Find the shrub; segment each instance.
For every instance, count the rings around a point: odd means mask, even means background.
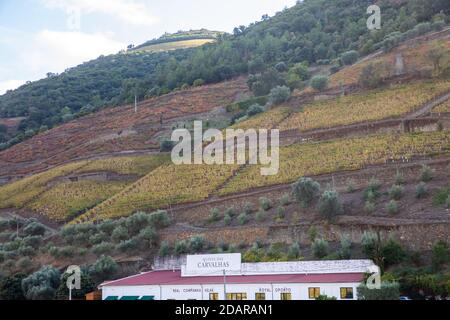
[[[17,261],[17,265],[22,271],[26,270],[29,270],[32,265],[32,261],[29,257],[25,256],[21,258]]]
[[[402,196],[404,188],[400,185],[393,185],[389,190],[389,195],[391,199],[395,200],[399,200]]]
[[[380,289],[370,289],[364,284],[360,285],[357,290],[357,299],[360,300],[398,300],[400,296],[400,292],[399,283],[383,282],[382,281]]]
[[[167,241],[163,241],[160,246],[158,254],[161,257],[165,257],[169,255],[170,253],[170,246],[168,242]]]
[[[117,224],[115,220],[105,220],[98,225],[98,229],[106,234],[111,235],[115,228],[116,228]]]
[[[319,211],[322,216],[327,219],[330,220],[342,212],[342,205],[337,192],[333,190],[328,190],[324,192],[319,201]]]
[[[191,237],[189,241],[189,248],[191,252],[196,253],[201,252],[205,246],[205,241],[203,237],[201,236],[197,235],[192,237]]]
[[[424,198],[428,195],[428,191],[425,183],[423,181],[416,186],[416,190],[415,194],[417,199],[421,199]]]
[[[140,231],[139,235],[137,236],[138,240],[137,242],[140,242],[144,247],[145,248],[151,248],[157,243],[158,239],[158,235],[154,227],[150,226],[149,226],[144,229]]]
[[[384,258],[384,262],[386,267],[391,266],[397,264],[401,262],[406,258],[406,254],[402,247],[401,246],[397,241],[393,239],[389,239],[381,248],[381,253]]]
[[[297,182],[292,185],[292,191],[297,200],[305,207],[308,207],[312,202],[318,195],[320,191],[320,187],[319,183],[315,181],[310,178],[306,178],[302,177]]]
[[[364,205],[364,212],[368,213],[366,214],[371,214],[375,211],[376,207],[376,204],[374,202],[370,201],[366,201]]]
[[[266,217],[266,212],[262,210],[260,210],[256,213],[255,218],[257,222],[262,222],[266,220],[267,216]]]
[[[311,247],[314,257],[320,259],[328,255],[329,245],[327,241],[323,239],[315,239]]]
[[[160,152],[171,152],[173,148],[175,145],[173,141],[169,140],[164,140],[160,142]]]
[[[438,269],[443,265],[447,264],[449,259],[448,258],[448,247],[446,243],[442,241],[439,241],[433,246],[432,251],[432,264],[435,269]]]
[[[271,90],[269,96],[269,101],[273,104],[279,104],[285,102],[289,99],[291,95],[291,91],[289,87],[283,86],[278,86],[272,89]]]
[[[364,189],[363,196],[364,200],[368,201],[372,201],[376,199],[380,195],[379,190],[381,188],[381,184],[377,179],[373,178],[371,178],[368,185],[365,190]]]
[[[149,222],[154,228],[158,229],[162,229],[167,227],[170,226],[171,221],[167,211],[163,210],[160,210],[149,214]]]
[[[373,258],[377,249],[378,245],[379,242],[378,237],[375,233],[371,232],[365,231],[362,236],[361,241],[362,250],[366,257],[369,258]]]
[[[290,204],[290,195],[287,193],[286,193],[280,198],[279,203],[282,206],[286,206]]]
[[[60,281],[60,274],[58,270],[50,266],[44,266],[38,271],[23,279],[22,282],[22,288],[25,297],[29,300],[50,300],[54,299],[56,291],[59,285]]]
[[[89,273],[100,282],[104,281],[105,280],[113,278],[116,274],[118,270],[119,266],[118,265],[112,257],[102,255],[99,259],[97,259],[95,263],[89,267]]]
[[[314,76],[311,80],[311,87],[316,90],[319,91],[325,91],[323,90],[327,89],[329,80],[327,76],[323,76],[319,75],[318,76]]]
[[[212,210],[211,208],[210,216],[209,220],[212,222],[215,222],[220,220],[220,212],[218,208],[213,208]]]
[[[287,70],[287,66],[285,62],[280,62],[275,65],[275,69],[279,72],[286,72]]]
[[[315,228],[317,227],[311,226],[308,230],[307,232],[308,234],[309,239],[311,243],[314,242],[317,237],[318,233],[317,229]]]
[[[96,245],[91,248],[92,252],[97,255],[102,255],[110,253],[114,250],[114,245],[110,243],[106,242],[102,242],[102,243]]]
[[[397,201],[393,200],[392,200],[386,205],[386,209],[387,211],[390,215],[394,215],[398,213],[399,211],[398,205]]]
[[[355,192],[356,188],[356,186],[354,180],[350,179],[347,180],[347,185],[346,190],[348,193],[352,193]]]
[[[75,256],[77,249],[76,247],[72,246],[64,246],[59,248],[59,257],[66,258],[71,258]]]
[[[371,89],[376,88],[383,84],[384,80],[385,80],[384,75],[387,66],[383,63],[369,63],[368,65],[364,66],[361,72],[359,77],[358,82],[362,87]]]
[[[41,245],[42,241],[42,236],[28,236],[22,239],[22,245],[31,247],[35,249],[36,249]]]
[[[229,215],[231,218],[235,216],[236,215],[236,211],[234,207],[230,207],[225,210],[225,215]]]
[[[285,218],[286,213],[286,209],[284,207],[280,206],[277,209],[276,213],[277,219],[281,219],[280,220]]]
[[[0,300],[5,300],[16,301],[25,300],[22,289],[22,280],[27,276],[21,273],[19,274],[12,275],[4,278],[0,278]]]
[[[225,225],[227,225],[227,226],[231,224],[232,220],[232,218],[229,214],[225,214],[223,220]]]
[[[132,215],[124,219],[124,225],[127,229],[129,233],[129,235],[133,236],[137,234],[142,229],[146,227],[149,223],[149,215],[144,212],[137,212]],[[125,239],[120,239],[123,240]]]
[[[199,78],[200,79],[197,79],[193,82],[193,86],[196,87],[201,86],[205,84],[205,81],[204,80]]]
[[[351,249],[352,243],[350,237],[347,235],[345,235],[341,237],[340,245],[339,256],[342,259],[350,259],[351,257]]]
[[[265,211],[267,211],[271,209],[272,208],[272,204],[271,200],[265,197],[261,197],[259,200],[260,204],[260,207]]]
[[[282,258],[283,244],[279,243],[275,243],[270,245],[266,255],[269,260],[274,261],[280,260]]]
[[[401,185],[405,184],[406,180],[405,180],[404,176],[401,171],[397,170],[396,175],[395,173],[394,180],[396,185]]]
[[[108,238],[108,237],[104,232],[100,232],[96,234],[91,236],[89,239],[89,242],[94,245],[99,244],[107,240]]]
[[[292,260],[293,259],[298,259],[300,255],[300,246],[298,242],[294,242],[289,248],[288,251],[288,258]]]
[[[423,182],[428,182],[432,180],[433,178],[433,171],[430,167],[426,165],[422,165],[422,167],[420,173],[420,180]]]
[[[47,229],[44,225],[38,222],[30,222],[23,230],[23,232],[27,235],[36,236],[40,236],[44,235]]]
[[[254,207],[253,203],[249,202],[247,202],[244,204],[244,208],[243,208],[245,213],[247,214],[251,214],[253,212],[254,208]]]
[[[264,107],[263,107],[258,104],[254,104],[250,106],[247,111],[247,116],[251,117],[264,112],[265,111]]]
[[[341,59],[342,63],[345,65],[351,65],[355,63],[359,58],[359,54],[357,51],[353,50],[349,51],[348,51],[342,54]]]
[[[127,239],[130,237],[127,229],[123,226],[117,226],[119,227],[115,228],[112,234],[112,240],[115,242],[119,242]]]
[[[248,217],[246,213],[244,212],[240,214],[237,219],[239,224],[241,225],[245,225],[248,221]]]
[[[188,253],[188,245],[187,241],[183,240],[182,240],[175,242],[175,246],[174,249],[176,254],[179,255],[183,254]]]
[[[36,250],[33,247],[29,246],[21,246],[18,251],[18,254],[22,256],[34,256],[36,254]]]

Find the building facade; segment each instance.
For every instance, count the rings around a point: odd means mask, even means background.
[[[291,262],[249,263],[241,263],[240,254],[222,254],[218,255],[199,255],[187,256],[186,264],[177,269],[167,270],[158,270],[147,272],[121,279],[104,283],[100,286],[103,300],[313,300],[322,295],[330,297],[335,297],[339,300],[355,300],[357,296],[357,288],[364,279],[365,274],[379,273],[379,268],[370,260],[305,261]]]

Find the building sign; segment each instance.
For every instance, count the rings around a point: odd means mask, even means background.
[[[241,270],[241,256],[240,252],[235,254],[222,254],[200,255],[188,255],[187,258],[186,269],[186,273],[190,275],[204,275],[206,276],[214,274],[222,274],[223,271],[228,272],[237,272]]]

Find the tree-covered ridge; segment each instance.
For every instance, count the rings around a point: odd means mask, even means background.
[[[367,28],[367,7],[373,2],[364,0],[306,0],[271,17],[263,16],[261,21],[250,25],[237,27],[232,35],[222,35],[216,43],[193,49],[179,50],[168,53],[123,53],[100,58],[70,69],[60,75],[49,74],[47,79],[27,84],[0,97],[0,117],[28,116],[20,125],[20,133],[13,137],[3,134],[0,138],[0,148],[6,148],[31,136],[75,117],[95,111],[105,106],[113,106],[134,101],[135,94],[141,99],[163,94],[187,86],[219,82],[243,74],[261,74],[282,62],[288,70],[298,63],[311,64],[336,64],[342,54],[351,50],[366,54],[383,47],[387,39],[394,39],[394,32],[405,32],[422,23],[427,23],[426,29],[435,24],[439,26],[448,22],[449,7],[446,0],[376,1],[382,11],[382,29],[370,32]],[[259,77],[253,77],[254,82],[258,82]],[[297,79],[291,79],[294,84]]]

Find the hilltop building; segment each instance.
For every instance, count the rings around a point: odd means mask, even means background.
[[[165,270],[156,270],[100,284],[103,300],[311,300],[315,299],[320,295],[335,297],[339,300],[355,300],[357,288],[363,280],[365,274],[379,272],[379,268],[370,260],[303,261],[293,262],[241,263],[241,254],[217,254],[213,255],[187,255],[186,262],[179,269]]]

